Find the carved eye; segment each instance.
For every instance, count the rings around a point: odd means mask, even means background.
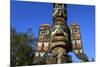
[[[40,34],[46,34],[46,31],[41,31]]]
[[[79,26],[76,26],[76,28],[79,28]]]
[[[62,26],[63,29],[65,29],[65,26]]]
[[[63,29],[66,27],[62,26],[60,27]]]
[[[65,26],[61,26],[62,29],[65,33],[66,29]]]
[[[55,26],[52,31],[54,31],[58,28],[56,26]]]

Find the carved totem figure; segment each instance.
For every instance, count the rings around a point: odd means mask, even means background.
[[[50,30],[50,26],[48,24],[44,24],[40,26],[40,29],[38,37],[38,41],[36,47],[34,61],[36,61],[36,63],[38,63],[42,61],[45,63],[43,64],[56,64],[67,63],[71,63],[72,61],[72,59],[70,55],[68,55],[69,52],[73,52],[76,56],[78,58],[84,62],[88,61],[87,57],[84,53],[83,49],[81,36],[80,33],[80,28],[78,24],[74,23],[68,27],[67,22],[67,16],[66,5],[64,4],[54,3],[53,6],[54,7],[52,19],[53,19],[53,23],[51,28]]]
[[[72,51],[75,53],[76,57],[85,62],[88,61],[88,60],[85,54],[84,53],[82,43],[80,32],[80,28],[78,24],[74,23],[70,26],[71,37],[72,47]]]
[[[44,24],[40,26],[40,29],[38,37],[38,41],[36,47],[35,54],[35,58],[34,59],[35,63],[37,63],[41,61],[42,61],[42,59],[44,56],[47,51],[48,53],[48,51],[50,48],[50,26],[48,24]],[[44,62],[45,64],[45,61]]]
[[[68,53],[69,49],[67,49],[69,44],[68,41],[68,27],[66,23],[67,19],[66,9],[66,5],[64,4],[56,4],[58,3],[54,4],[53,19],[53,24],[51,30],[51,43],[50,48],[53,53],[54,54],[58,55],[55,57],[51,57],[56,60],[54,63],[59,63],[57,64],[63,63],[69,61],[71,62],[72,61],[66,58],[70,57],[67,55],[67,51]],[[52,63],[54,62],[52,61],[51,61]]]

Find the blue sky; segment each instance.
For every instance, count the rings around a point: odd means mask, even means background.
[[[32,28],[32,30],[34,34],[34,36],[38,37],[37,36],[39,31],[39,26],[42,24],[48,23],[48,24],[52,25],[52,15],[53,7],[51,3],[44,3],[34,2],[36,3],[32,2],[26,2],[12,1],[11,4],[11,25],[14,27],[16,27],[16,30],[19,32],[25,32],[28,28]],[[80,26],[81,35],[83,44],[83,47],[86,54],[89,58],[91,61],[91,58],[95,58],[95,8],[94,6],[84,5],[85,6],[81,5],[67,4],[67,8],[66,9],[68,14],[68,18],[67,23],[69,25],[73,23],[73,22],[77,22]],[[71,52],[71,55],[73,55],[73,60],[76,62],[79,60],[77,59],[76,58]]]

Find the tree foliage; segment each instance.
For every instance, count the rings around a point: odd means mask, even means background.
[[[20,66],[25,65],[31,65],[33,61],[34,51],[32,47],[33,44],[34,46],[34,39],[33,34],[31,28],[27,29],[29,30],[23,33],[20,32],[20,33],[16,31],[16,29],[15,28],[11,28],[11,36],[10,34],[11,41],[10,46],[11,46],[10,50],[11,48],[10,52],[11,58],[11,63],[10,61],[12,67],[13,66],[18,66],[22,65]]]

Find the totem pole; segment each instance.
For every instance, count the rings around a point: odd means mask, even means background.
[[[84,62],[88,61],[88,59],[86,55],[84,53],[82,43],[80,31],[80,28],[78,24],[77,23],[73,23],[73,24],[69,26],[70,30],[71,37],[72,47],[72,53],[73,51],[77,58],[78,58]]]
[[[47,61],[43,61],[43,56],[44,58],[45,53],[47,53],[50,48],[50,26],[48,24],[44,24],[40,26],[39,35],[38,36],[38,40],[35,51],[34,63],[38,63],[43,62],[41,63],[45,62],[44,63]]]
[[[70,55],[67,53],[72,52],[77,56],[75,57],[79,58],[82,62],[86,62],[89,61],[86,55],[85,54],[83,49],[81,36],[80,32],[80,28],[78,24],[74,23],[68,27],[67,22],[67,16],[66,5],[62,3],[54,3],[53,5],[54,9],[53,10],[53,15],[52,17],[53,21],[51,29],[49,25],[50,24],[44,24],[40,26],[40,29],[38,37],[38,41],[36,47],[34,61],[37,63],[41,63],[41,61],[45,63],[43,64],[55,64],[68,63],[72,63],[72,59]]]
[[[51,39],[50,48],[52,52],[55,56],[52,57],[52,59],[51,63],[55,63],[59,64],[62,63],[71,62],[71,57],[68,55],[67,54],[69,51],[69,46],[68,48],[69,44],[69,42],[68,44],[69,40],[68,36],[69,38],[68,31],[68,27],[66,23],[67,22],[66,5],[64,4],[59,4],[55,3],[57,4],[53,4],[54,8],[53,13],[53,22],[51,30]]]

